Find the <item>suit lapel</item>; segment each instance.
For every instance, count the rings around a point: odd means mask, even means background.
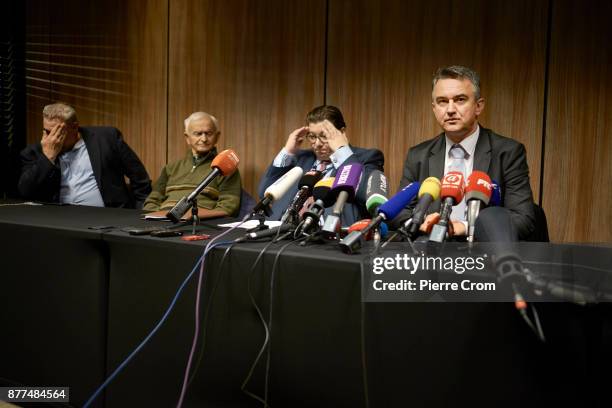
[[[303,162],[302,169],[306,172],[310,171],[316,160],[316,157],[313,152],[313,154],[307,156]]]
[[[85,143],[90,160],[93,172],[100,192],[102,192],[102,186],[101,179],[102,175],[101,158],[101,154],[100,150],[96,147],[94,139],[95,135],[87,129],[83,128],[78,128]]]
[[[444,175],[445,149],[445,141],[444,134],[440,134],[434,143],[430,151],[429,164],[429,171],[428,176],[432,176],[437,177],[441,180]]]
[[[475,155],[473,165],[473,170],[477,170],[482,171],[488,174],[491,158],[491,148],[489,130],[481,127],[479,137],[476,146],[475,151]]]

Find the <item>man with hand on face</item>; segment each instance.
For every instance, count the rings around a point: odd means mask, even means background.
[[[212,171],[211,164],[217,153],[216,147],[220,134],[218,122],[215,117],[205,112],[195,112],[184,120],[184,131],[185,141],[189,149],[185,157],[164,167],[158,179],[153,186],[153,190],[147,198],[144,206],[144,210],[155,211],[152,215],[165,215],[179,200],[193,191]],[[241,179],[238,169],[233,174],[227,177],[223,176],[216,177],[197,197],[198,211],[198,217],[203,218],[230,216],[237,214],[240,205],[241,187]]]
[[[143,165],[137,156],[123,140],[121,132],[113,127],[80,127],[73,107],[63,103],[54,103],[43,108],[43,134],[40,142],[26,147],[21,153],[22,168],[18,184],[18,191],[24,198],[46,202],[104,207],[141,208],[145,198],[151,190],[151,182]],[[125,182],[125,176],[130,180],[130,189]]]
[[[501,136],[488,129],[479,126],[478,117],[483,111],[485,102],[480,93],[480,80],[477,72],[462,66],[451,66],[438,70],[433,78],[432,103],[433,113],[443,132],[434,138],[411,148],[406,157],[400,189],[414,181],[421,181],[433,175],[441,180],[448,171],[462,171],[466,180],[474,169],[487,173],[491,179],[496,181],[501,189],[501,207],[490,207],[480,211],[478,220],[491,219],[496,228],[504,229],[504,236],[511,240],[525,239],[535,228],[535,217],[525,147],[515,140]],[[452,226],[449,230],[449,235],[466,236],[465,198],[460,204],[454,207],[450,218]],[[428,216],[420,228],[422,232],[428,233],[439,218],[440,203],[437,201],[431,205]],[[412,206],[393,219],[393,224],[397,225],[410,217]],[[476,235],[481,234],[480,240],[488,240],[477,227]]]
[[[363,165],[364,169],[360,185],[357,192],[355,202],[345,206],[342,217],[342,225],[349,225],[361,219],[370,217],[365,206],[365,192],[368,177],[373,170],[383,171],[384,161],[383,153],[376,149],[364,149],[350,145],[346,133],[346,125],[342,114],[336,106],[324,105],[315,108],[307,114],[306,125],[295,130],[290,134],[284,147],[278,154],[267,170],[260,182],[258,192],[259,196],[263,197],[265,190],[283,175],[296,166],[300,167],[306,172],[312,170],[320,170],[324,176],[335,176],[338,169],[342,164],[359,163]],[[279,200],[273,203],[271,219],[279,220],[298,190],[297,182],[295,187],[286,194]],[[307,141],[311,148],[307,150],[301,149],[303,141]]]

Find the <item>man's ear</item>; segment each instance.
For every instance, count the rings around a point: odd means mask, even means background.
[[[476,114],[477,116],[481,114],[483,112],[485,105],[485,99],[483,98],[479,98],[476,102]]]

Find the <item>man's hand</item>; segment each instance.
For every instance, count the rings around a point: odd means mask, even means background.
[[[290,154],[295,155],[298,151],[302,143],[308,132],[308,127],[304,126],[295,130],[290,134],[288,138],[285,146],[285,150]]]
[[[330,121],[326,119],[322,124],[322,128],[327,138],[327,142],[329,146],[331,151],[334,152],[340,147],[345,146],[349,144],[346,135],[335,127]]]
[[[54,163],[57,156],[61,153],[66,135],[66,127],[65,123],[59,123],[54,126],[52,130],[47,134],[43,130],[43,136],[41,142],[43,154],[52,162]]]
[[[453,220],[450,225],[452,225],[452,232],[453,232],[451,236],[463,236],[467,235],[467,233],[464,222],[458,221]],[[449,230],[449,236],[450,234],[450,228]]]
[[[466,235],[466,232],[464,223],[460,221],[453,220],[449,222],[447,230],[449,237],[456,236],[462,236]],[[420,231],[429,234],[434,225],[438,223],[440,219],[440,213],[436,212],[426,216],[425,220],[420,227]]]

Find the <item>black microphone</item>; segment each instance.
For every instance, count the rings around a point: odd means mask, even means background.
[[[312,191],[315,185],[322,177],[323,173],[315,170],[312,170],[303,175],[298,185],[299,189],[291,203],[286,210],[281,218],[281,223],[288,223],[296,225],[298,222],[299,212],[308,198],[308,197],[312,195]]]
[[[333,204],[333,197],[329,194],[332,186],[334,184],[335,178],[331,177],[329,178],[325,178],[319,181],[315,186],[313,190],[313,198],[316,200],[310,208],[305,213],[304,211],[301,227],[301,232],[308,233],[318,227],[319,220],[325,209]]]
[[[247,233],[244,237],[241,237],[233,241],[237,243],[248,241],[271,237],[275,237],[277,234],[281,234],[290,230],[291,230],[295,227],[290,224],[282,224],[279,226],[259,231]]]

